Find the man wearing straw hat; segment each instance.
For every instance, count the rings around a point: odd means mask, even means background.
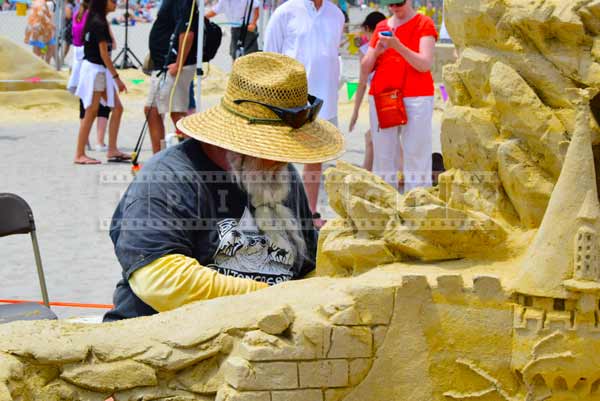
[[[136,177],[121,200],[113,217],[110,233],[117,257],[123,269],[123,279],[118,283],[114,296],[115,308],[105,316],[105,321],[142,316],[173,309],[190,302],[228,295],[242,294],[292,279],[301,278],[314,269],[317,238],[303,185],[292,163],[316,163],[335,159],[343,152],[344,140],[337,128],[329,122],[316,119],[323,102],[308,93],[306,74],[302,64],[288,57],[272,53],[255,53],[235,60],[224,97],[218,106],[180,120],[177,126],[191,138],[154,156]]]

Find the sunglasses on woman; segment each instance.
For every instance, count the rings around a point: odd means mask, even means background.
[[[405,5],[406,4],[406,0],[401,0],[403,1],[399,1],[394,3],[390,3],[389,5],[392,6],[400,7]]]
[[[237,99],[233,101],[235,104],[248,103],[252,103],[260,105],[269,109],[279,117],[279,120],[275,119],[266,119],[243,116],[245,118],[251,123],[265,123],[282,122],[295,129],[302,127],[306,122],[314,122],[323,104],[323,100],[309,94],[308,97],[308,104],[302,107],[288,108],[283,108],[253,100],[241,99]]]

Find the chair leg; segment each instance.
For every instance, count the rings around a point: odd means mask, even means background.
[[[46,307],[50,307],[49,303],[49,299],[47,289],[40,253],[37,239],[35,230],[31,231],[31,236],[32,242],[35,258],[38,277],[42,294],[43,301]]]

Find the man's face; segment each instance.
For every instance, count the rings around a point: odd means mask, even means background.
[[[282,173],[287,173],[287,163],[248,156],[230,152],[228,158],[231,167],[237,176],[240,183],[250,192],[266,187],[272,189],[279,187],[288,185],[288,180],[282,180]]]
[[[265,159],[256,159],[258,160],[258,164],[264,166],[264,169],[268,171],[279,170],[285,165],[288,164],[282,162]]]

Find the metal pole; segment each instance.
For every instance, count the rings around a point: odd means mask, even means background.
[[[196,110],[199,111],[201,110],[201,100],[202,68],[203,53],[204,31],[204,21],[205,7],[204,0],[196,0],[199,14],[198,23],[197,67],[196,97]]]
[[[55,15],[56,38],[55,55],[55,66],[57,71],[60,71],[62,64],[62,33],[64,25],[64,0],[57,0],[56,4]]]
[[[31,234],[32,243],[35,257],[36,265],[40,287],[42,294],[43,301],[46,307],[50,307],[49,300],[45,278],[43,270],[41,258],[38,244],[35,230],[32,230],[30,234]]]

